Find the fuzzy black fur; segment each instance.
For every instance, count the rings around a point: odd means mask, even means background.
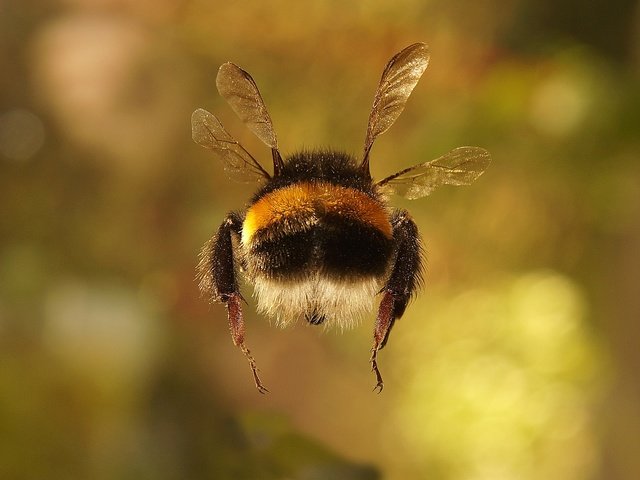
[[[215,301],[226,301],[233,294],[239,292],[236,274],[236,262],[232,237],[239,237],[242,227],[242,218],[237,212],[231,212],[227,216],[212,239],[203,247],[198,268],[198,275],[200,279],[200,288],[202,292],[208,294]]]
[[[270,238],[258,231],[254,237],[251,253],[257,259],[256,264],[262,274],[270,278],[284,278],[289,279],[302,278],[311,272],[320,272],[336,279],[366,277],[383,275],[387,269],[393,250],[394,242],[377,229],[360,221],[335,215],[325,215],[319,224],[306,231],[291,233],[275,238]]]
[[[394,210],[391,220],[396,251],[394,265],[384,289],[393,296],[393,306],[391,322],[380,348],[384,347],[388,339],[390,331],[396,320],[402,316],[410,300],[422,283],[423,261],[423,254],[420,236],[416,224],[406,210]]]
[[[351,154],[329,150],[317,150],[313,151],[303,151],[292,155],[285,159],[283,170],[267,182],[252,198],[251,203],[255,202],[263,196],[275,190],[303,181],[321,181],[350,188],[354,188],[370,195],[375,195],[371,178],[360,170],[357,160]]]

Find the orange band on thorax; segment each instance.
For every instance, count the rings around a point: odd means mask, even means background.
[[[256,231],[277,223],[288,220],[311,226],[318,223],[323,215],[330,214],[351,218],[376,228],[391,239],[392,229],[387,211],[381,202],[358,190],[346,187],[333,185],[325,182],[304,182],[290,185],[286,187],[270,192],[262,197],[247,210],[242,230],[242,242],[247,245]]]

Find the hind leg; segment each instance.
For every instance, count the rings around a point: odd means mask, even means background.
[[[228,314],[228,318],[232,340],[235,346],[239,347],[247,359],[251,369],[256,387],[260,393],[268,392],[260,380],[255,360],[244,342],[245,330],[241,305],[242,297],[238,288],[236,269],[236,259],[233,245],[232,236],[239,237],[242,229],[242,221],[239,215],[231,212],[220,226],[217,232],[202,250],[200,263],[198,267],[200,278],[200,289],[215,301],[225,303]]]
[[[396,252],[392,271],[382,291],[383,294],[375,324],[373,345],[371,351],[370,363],[377,382],[374,390],[382,391],[384,383],[377,364],[377,352],[385,346],[396,319],[402,316],[411,297],[421,283],[422,263],[422,254],[421,243],[417,227],[407,212],[403,210],[396,210],[393,214],[391,219]]]

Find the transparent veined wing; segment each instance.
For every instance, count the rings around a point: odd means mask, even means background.
[[[224,128],[216,116],[203,109],[198,109],[192,113],[192,137],[195,143],[213,151],[219,156],[223,163],[225,169],[230,177],[235,180],[244,181],[250,180],[257,181],[272,178],[269,174]]]
[[[431,194],[433,190],[443,185],[450,185],[459,186],[472,184],[484,172],[491,162],[491,157],[488,151],[479,147],[459,147],[436,159],[407,168],[378,182],[377,185],[390,187],[394,193],[409,199],[417,199]]]
[[[237,115],[260,140],[273,149],[278,149],[276,136],[271,119],[257,86],[251,75],[233,63],[228,62],[219,67],[216,83],[220,95],[226,100]]]
[[[374,142],[377,137],[388,130],[402,112],[408,99],[428,65],[430,56],[428,46],[423,43],[416,43],[407,47],[390,59],[385,68],[378,86],[369,118],[365,142],[363,163],[367,162],[368,155]]]

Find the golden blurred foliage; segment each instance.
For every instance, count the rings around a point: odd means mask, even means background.
[[[315,479],[640,479],[640,307],[640,81],[640,11],[637,2],[523,0],[468,2],[402,0],[373,2],[261,2],[90,0],[5,0],[0,7],[0,402],[0,478]],[[272,393],[265,397],[256,394],[245,361],[229,339],[225,310],[200,298],[194,278],[197,252],[229,211],[243,208],[254,186],[228,182],[217,159],[191,142],[190,114],[198,106],[217,113],[230,132],[262,162],[270,154],[235,117],[214,90],[218,65],[232,60],[250,72],[260,86],[285,154],[320,145],[360,153],[373,94],[385,62],[393,53],[418,40],[430,44],[431,63],[397,124],[377,142],[370,158],[377,179],[461,145],[480,145],[492,152],[493,165],[471,188],[442,190],[420,201],[393,200],[413,213],[427,245],[426,286],[396,326],[380,358],[387,388],[376,396],[367,364],[372,325],[369,321],[342,335],[302,324],[282,331],[254,313],[250,285],[244,285],[248,339]]]

